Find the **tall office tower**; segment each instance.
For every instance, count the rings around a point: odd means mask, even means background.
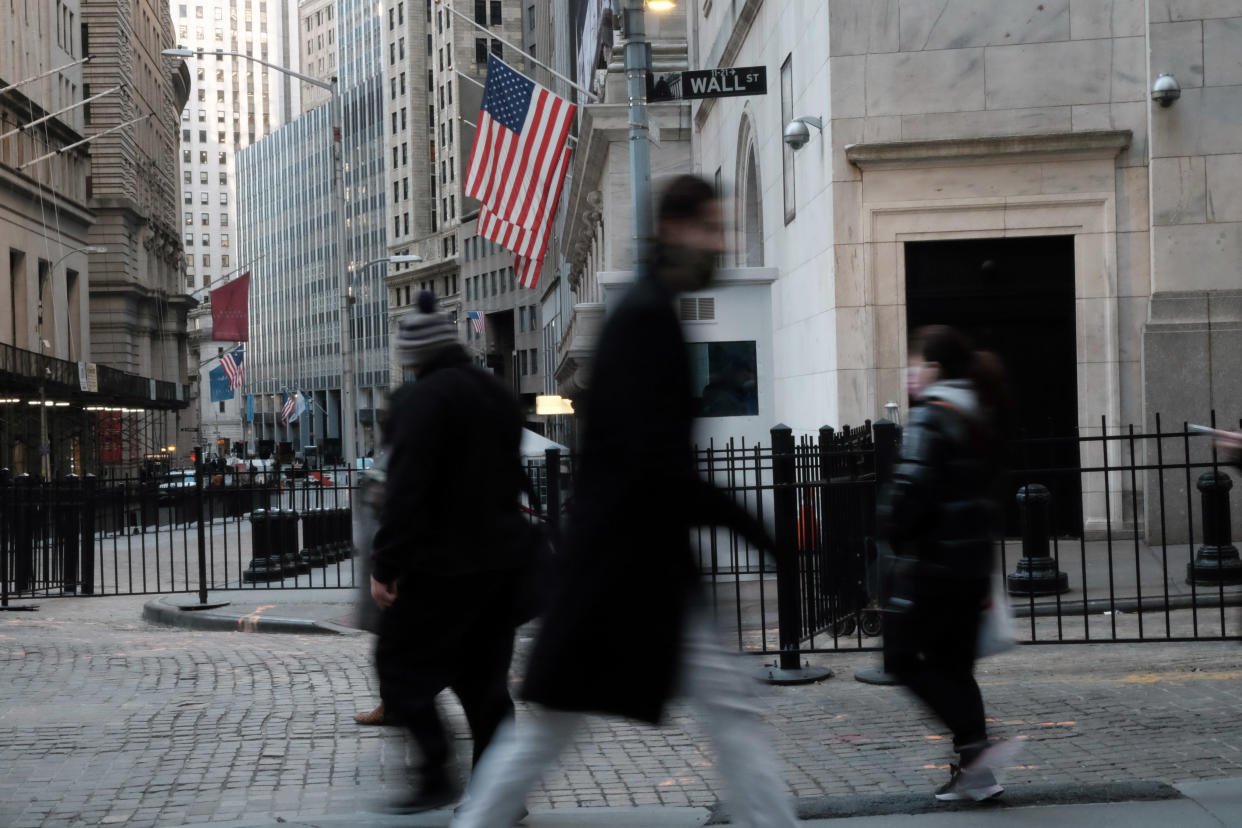
[[[210,391],[210,373],[220,367],[220,356],[237,343],[212,340],[209,291],[228,282],[245,271],[247,263],[237,256],[236,153],[300,114],[301,84],[289,76],[244,58],[214,53],[216,49],[238,52],[296,70],[299,66],[297,42],[298,11],[294,0],[173,0],[170,8],[179,46],[203,53],[186,61],[193,79],[190,100],[181,113],[180,165],[187,292],[200,303],[190,313],[189,373],[198,378],[194,421],[184,427],[198,429],[195,439],[210,452],[226,453],[247,437],[244,420],[244,386],[226,400],[212,401]]]
[[[518,50],[534,45],[531,4],[522,0],[482,0],[454,5],[467,19],[430,0],[394,1],[387,7],[384,23],[387,184],[394,202],[389,219],[389,252],[394,254],[413,253],[425,261],[389,274],[390,315],[394,320],[407,311],[420,289],[432,289],[441,297],[443,308],[458,320],[459,332],[479,363],[489,367],[530,403],[543,386],[531,364],[538,364],[538,327],[527,314],[537,302],[537,292],[515,287],[511,256],[473,234],[478,203],[464,197],[462,189],[480,107],[488,57],[492,53],[531,77],[533,68]],[[478,324],[465,323],[474,311]],[[402,379],[394,364],[393,381]]]
[[[299,37],[306,40],[308,14],[332,20],[336,73],[325,58],[324,75],[338,74],[341,115],[340,143],[334,147],[330,130],[330,100],[238,154],[242,256],[253,259],[250,308],[252,336],[248,353],[247,392],[255,394],[255,433],[262,451],[287,442],[294,453],[314,445],[326,459],[342,454],[342,416],[356,417],[356,454],[363,455],[376,446],[375,411],[389,384],[387,303],[380,260],[386,255],[383,123],[381,17],[375,5],[361,0],[338,0],[331,5],[302,4]],[[349,312],[356,394],[354,410],[341,412],[342,366],[341,346],[342,276],[335,254],[335,232],[337,220],[344,220],[346,241],[343,259],[349,270]],[[342,154],[345,214],[337,216],[332,197],[332,151],[338,147]],[[309,408],[295,423],[281,423],[282,395],[304,392]],[[319,57],[305,74],[318,76]]]

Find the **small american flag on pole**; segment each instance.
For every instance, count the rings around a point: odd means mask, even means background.
[[[485,89],[465,185],[465,194],[482,202],[477,223],[477,234],[501,245],[515,253],[514,271],[520,284],[530,289],[536,285],[547,245],[551,216],[559,197],[570,159],[568,137],[576,106],[511,69],[494,55],[489,55]]]
[[[235,390],[244,382],[244,346],[239,346],[221,357],[221,364],[224,369],[229,381],[230,388]]]
[[[482,336],[484,332],[485,320],[483,315],[480,311],[474,310],[467,311],[467,316],[476,335]]]
[[[296,406],[296,400],[294,395],[288,395],[282,394],[283,399],[282,414],[281,422],[282,426],[287,426],[290,418],[294,411]]]

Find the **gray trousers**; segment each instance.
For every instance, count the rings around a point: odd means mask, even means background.
[[[714,746],[732,822],[756,828],[790,828],[796,825],[791,799],[779,768],[779,760],[759,712],[750,677],[741,672],[738,655],[723,643],[706,611],[694,611],[689,616],[685,637],[681,691],[699,709],[702,725]],[[585,714],[541,709],[517,728],[510,722],[503,725],[476,768],[462,804],[451,824],[452,828],[511,828],[522,813],[528,792],[543,773],[567,747],[584,722]]]

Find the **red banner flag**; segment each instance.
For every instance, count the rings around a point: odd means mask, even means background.
[[[210,292],[210,297],[212,312],[212,341],[248,341],[248,300],[250,273],[246,272],[238,278],[227,284]]]

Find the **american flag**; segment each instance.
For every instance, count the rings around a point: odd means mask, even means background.
[[[229,381],[230,389],[236,390],[244,381],[244,346],[239,346],[221,357],[221,364],[224,369]]]
[[[294,395],[287,395],[282,393],[283,402],[281,422],[282,426],[287,426],[290,418],[296,407],[296,400]]]
[[[477,335],[482,336],[484,332],[485,320],[483,315],[480,311],[474,310],[469,310],[467,315],[473,329]]]
[[[476,233],[511,250],[515,255],[514,271],[521,286],[535,288],[545,253],[551,220],[570,161],[568,137],[576,106],[511,69],[494,55],[489,55],[485,89],[465,185],[465,194],[481,201]]]

